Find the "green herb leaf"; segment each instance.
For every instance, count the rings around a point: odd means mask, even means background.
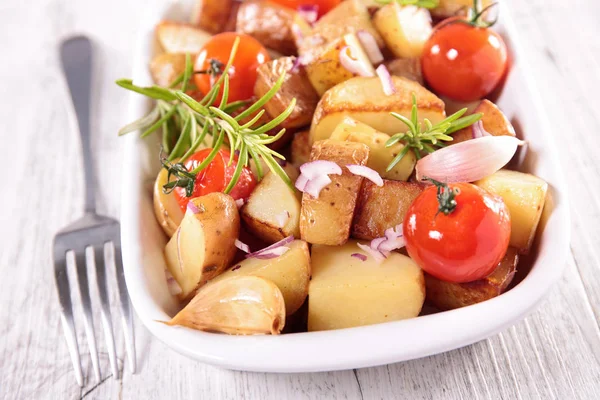
[[[395,2],[402,6],[411,5],[418,6],[416,7],[431,9],[437,7],[439,4],[439,0],[376,0],[377,3],[382,4],[389,4]]]

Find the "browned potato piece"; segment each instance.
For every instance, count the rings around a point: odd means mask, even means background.
[[[254,0],[252,1],[246,1],[241,4],[237,15],[236,30],[238,32],[247,34],[259,40],[265,47],[273,49],[285,55],[295,54],[297,52],[296,39],[293,26],[302,27],[308,23],[294,10],[266,0]],[[310,29],[309,27],[299,29]]]
[[[230,17],[234,0],[197,0],[191,16],[191,23],[198,26],[202,29],[213,34],[219,33],[223,31]]]
[[[515,137],[516,135],[514,127],[504,114],[495,104],[485,98],[474,110],[473,113],[479,113],[483,114],[481,121],[485,130],[493,136],[510,136]],[[473,138],[473,126],[470,126],[452,134],[453,140],[451,144],[459,143]]]
[[[413,5],[401,6],[394,1],[386,5],[376,12],[373,19],[373,23],[380,34],[383,38],[388,48],[396,57],[405,58],[409,58],[420,57],[424,46],[431,34],[432,30],[431,17],[427,9],[417,7]]]
[[[384,63],[391,75],[403,77],[414,81],[420,83],[418,84],[424,85],[424,81],[422,75],[421,67],[419,58],[408,58],[404,59],[397,59],[390,61]]]
[[[187,24],[170,21],[161,21],[156,27],[156,32],[159,43],[165,52],[170,53],[189,53],[194,54],[198,53],[211,36],[210,34],[196,27]]]
[[[290,115],[281,125],[281,127],[288,128],[301,127],[310,124],[315,109],[318,102],[319,98],[309,80],[303,67],[299,65],[293,69],[295,57],[283,57],[261,65],[257,70],[257,79],[254,88],[254,95],[259,98],[266,94],[275,84],[282,74],[287,74],[286,78],[280,89],[270,101],[266,103],[265,109],[272,118],[279,116],[289,105],[294,97],[296,100],[296,105],[293,111]]]
[[[153,80],[158,86],[167,87],[185,70],[185,59],[186,55],[183,53],[163,53],[154,57],[151,62],[149,67]]]
[[[515,274],[519,257],[517,249],[509,247],[506,254],[492,274],[483,279],[471,282],[463,283],[453,283],[440,280],[428,274],[425,274],[426,292],[426,301],[440,310],[450,310],[478,303],[498,296],[503,293],[510,284]]]
[[[315,143],[312,149],[310,160],[326,160],[335,162],[342,167],[343,175],[330,175],[332,182],[321,191],[317,199],[307,193],[303,193],[300,223],[301,239],[314,244],[337,245],[343,244],[348,240],[357,198],[363,179],[359,176],[351,174],[345,166],[351,164],[366,165],[369,154],[369,147],[361,143],[326,140]]]
[[[186,213],[178,229],[166,246],[165,251],[165,257],[168,269],[183,291],[179,296],[181,300],[187,299],[194,293],[196,289],[223,272],[231,263],[236,253],[235,240],[239,237],[240,221],[236,204],[232,197],[221,192],[217,192],[189,200],[198,208],[198,213],[194,214],[190,212]]]
[[[310,155],[311,147],[309,143],[309,130],[304,130],[296,133],[292,141],[291,148],[291,163],[298,167],[303,164],[309,161]]]
[[[352,238],[371,240],[379,237],[383,237],[386,229],[403,223],[406,214],[414,199],[422,192],[424,185],[418,183],[388,180],[384,180],[384,184],[381,188],[366,179],[363,184],[360,192],[352,225]]]
[[[165,194],[162,187],[167,183],[168,173],[167,169],[161,168],[154,185],[153,196],[154,210],[156,218],[164,232],[170,237],[174,234],[183,219],[184,215],[173,193]]]
[[[322,47],[335,40],[349,33],[355,33],[362,30],[372,34],[381,49],[385,46],[383,40],[373,25],[371,21],[370,15],[365,5],[359,0],[346,0],[330,11],[316,22],[311,33],[303,38],[300,43],[299,50],[299,54],[305,58],[307,62],[322,51]]]
[[[241,210],[241,216],[248,230],[266,243],[274,243],[289,236],[299,237],[300,193],[296,190],[291,188],[277,175],[269,172],[259,183],[251,194],[247,202]],[[295,167],[288,165],[284,169],[293,183],[297,179],[298,173]]]
[[[438,6],[430,10],[433,17],[440,18],[446,18],[451,17],[457,15],[467,15],[467,10],[473,6],[473,0],[439,0]],[[482,10],[492,4],[493,0],[479,0],[479,9]]]

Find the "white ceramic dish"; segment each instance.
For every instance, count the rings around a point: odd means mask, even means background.
[[[517,161],[519,169],[534,173],[549,182],[551,189],[537,241],[535,254],[528,262],[532,269],[523,280],[506,293],[492,300],[469,307],[408,320],[334,331],[291,334],[286,335],[240,337],[201,332],[181,327],[169,327],[156,321],[168,320],[177,310],[177,305],[169,294],[164,277],[164,262],[162,253],[166,239],[153,215],[151,187],[159,167],[158,158],[159,147],[158,139],[141,139],[135,133],[126,136],[122,196],[122,248],[127,285],[132,302],[140,318],[153,335],[178,352],[203,362],[232,369],[271,372],[308,372],[359,368],[403,361],[452,350],[481,340],[511,326],[531,311],[561,274],[566,258],[570,235],[570,224],[566,188],[559,164],[558,154],[547,124],[540,117],[537,94],[530,90],[526,68],[523,64],[509,10],[504,6],[500,12],[502,24],[498,28],[511,50],[513,62],[506,84],[497,101],[501,108],[514,123],[521,135],[530,142],[526,156],[522,153]],[[154,51],[154,24],[163,18],[180,19],[191,6],[182,2],[163,3],[150,11],[141,24],[133,74],[134,81],[139,84],[151,82],[147,65]],[[129,114],[130,120],[136,119],[147,112],[151,103],[141,96],[132,93]]]

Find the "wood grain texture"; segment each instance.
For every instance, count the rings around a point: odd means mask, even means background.
[[[123,361],[124,347],[118,324],[118,308],[113,309],[120,368],[126,369],[122,381],[111,377],[99,316],[95,314],[103,379],[99,384],[90,380],[82,390],[76,386],[58,315],[58,307],[51,269],[51,239],[54,232],[78,215],[83,198],[78,144],[64,81],[58,63],[57,46],[61,38],[73,33],[87,33],[96,43],[94,92],[93,145],[97,153],[96,161],[99,211],[114,216],[118,215],[121,153],[116,131],[123,121],[127,98],[113,83],[116,78],[130,75],[136,20],[146,2],[39,0],[35,6],[11,0],[0,3],[0,44],[3,54],[0,70],[2,96],[0,142],[6,160],[0,174],[3,190],[0,200],[0,275],[4,277],[0,297],[0,399],[164,399],[168,398],[275,399],[600,399],[600,253],[598,249],[600,234],[600,154],[597,149],[600,101],[600,3],[592,0],[559,1],[555,0],[508,0],[544,105],[554,128],[549,134],[561,142],[562,163],[570,185],[573,222],[572,252],[564,276],[538,309],[523,321],[496,336],[462,349],[406,363],[352,371],[312,374],[269,374],[234,372],[203,365],[176,354],[157,341],[136,320],[136,338],[139,374],[131,375]],[[85,374],[92,375],[81,318],[76,318]],[[115,287],[112,275],[109,286]]]

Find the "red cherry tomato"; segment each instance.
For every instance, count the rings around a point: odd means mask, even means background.
[[[412,259],[426,272],[442,280],[452,282],[468,282],[481,279],[492,273],[507,251],[511,230],[509,211],[501,199],[472,184],[462,183],[449,185],[451,190],[458,189],[455,199],[456,207],[448,214],[438,211],[439,204],[437,196],[437,188],[433,186],[426,188],[412,203],[405,218],[403,228],[407,251]]]
[[[211,66],[211,60],[216,60],[225,65],[228,61],[235,39],[240,38],[238,48],[232,66],[229,71],[229,91],[228,102],[246,100],[252,97],[254,93],[254,86],[257,76],[257,66],[271,60],[267,50],[255,39],[250,36],[233,32],[225,32],[214,36],[208,40],[198,55],[195,62],[194,71],[208,71]],[[202,93],[208,93],[214,82],[220,77],[206,73],[200,74],[196,73],[193,80]],[[221,99],[223,86],[217,99],[217,101]]]
[[[301,6],[318,6],[318,18],[319,18],[341,3],[341,0],[273,0],[274,2],[292,9],[297,10]]]
[[[425,46],[422,55],[422,71],[425,79],[429,85],[436,93],[447,96],[456,100],[468,102],[480,99],[488,95],[498,84],[504,75],[507,65],[507,48],[502,38],[490,28],[478,27],[470,25],[465,21],[460,21],[457,17],[443,22],[435,29]]]
[[[185,212],[188,203],[191,198],[199,197],[214,192],[222,192],[231,180],[238,162],[237,155],[234,160],[228,167],[229,158],[230,154],[227,150],[221,149],[207,167],[197,174],[194,186],[194,191],[191,197],[186,197],[185,188],[176,187],[173,193],[176,199],[179,204],[181,209]],[[249,168],[244,167],[238,181],[229,194],[235,199],[247,198],[253,190],[257,183],[253,173]],[[197,167],[210,153],[213,149],[203,149],[193,154],[185,163],[187,170],[190,171]]]

